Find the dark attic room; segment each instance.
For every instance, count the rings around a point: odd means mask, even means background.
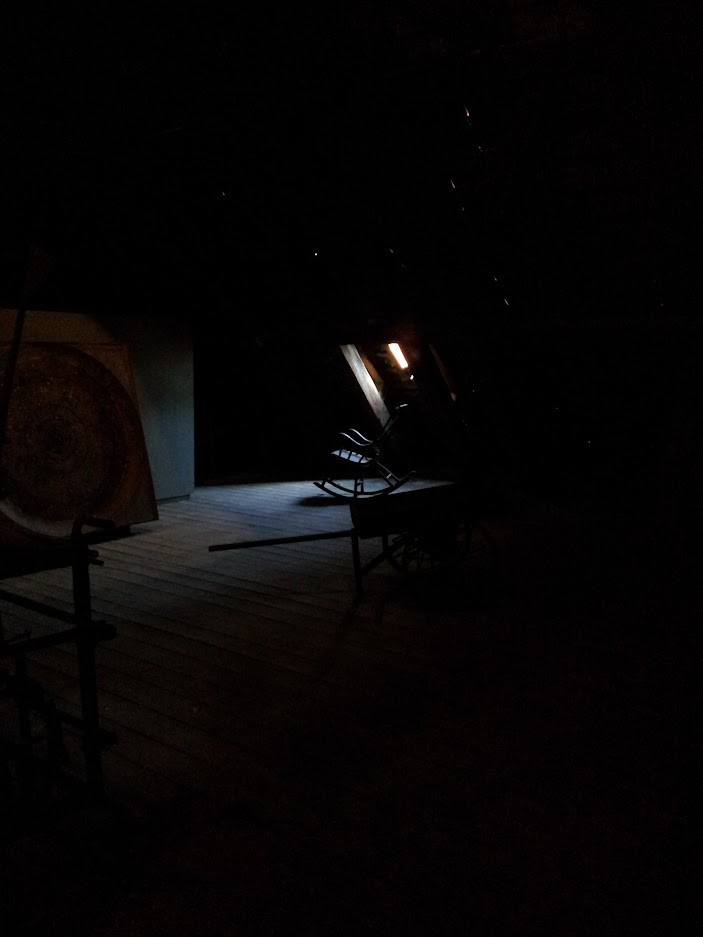
[[[11,937],[233,937],[401,935],[413,937],[639,937],[700,931],[703,422],[701,279],[701,22],[680,0],[611,4],[585,0],[404,0],[198,5],[86,8],[32,1],[6,7],[0,37],[0,853],[3,933]]]

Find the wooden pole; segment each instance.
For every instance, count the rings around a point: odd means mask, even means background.
[[[0,396],[0,464],[2,459],[6,434],[7,422],[12,390],[26,314],[26,309],[23,305],[18,311],[15,320],[11,343]]]
[[[7,421],[15,374],[25,322],[28,301],[33,292],[44,282],[52,263],[50,256],[39,247],[32,245],[29,249],[25,279],[19,308],[16,315],[12,338],[0,396],[0,465],[1,465],[6,435]]]

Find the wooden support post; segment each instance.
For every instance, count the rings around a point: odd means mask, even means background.
[[[390,420],[390,414],[356,346],[352,344],[347,344],[339,346],[343,355],[363,392],[365,397],[381,426],[385,425]]]

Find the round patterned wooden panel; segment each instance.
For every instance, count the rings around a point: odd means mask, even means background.
[[[131,495],[142,468],[141,422],[133,401],[119,380],[98,360],[71,346],[38,344],[23,347],[18,361],[10,405],[4,451],[2,455],[2,496],[0,500],[0,514],[29,532],[54,537],[69,536],[74,519],[88,515],[114,519]]]

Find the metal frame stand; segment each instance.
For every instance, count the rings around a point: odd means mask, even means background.
[[[41,689],[28,675],[27,655],[53,646],[72,644],[76,646],[81,716],[75,717],[56,708],[51,701],[44,699],[41,703],[47,725],[49,755],[58,757],[62,749],[60,730],[64,724],[80,733],[84,759],[86,788],[91,799],[100,799],[103,795],[102,749],[116,740],[115,735],[100,728],[95,650],[99,643],[114,637],[115,627],[93,620],[89,566],[99,562],[96,552],[82,542],[39,550],[22,548],[0,551],[0,574],[3,578],[41,573],[50,569],[71,568],[74,609],[72,613],[0,588],[0,600],[34,611],[71,626],[62,630],[37,637],[26,635],[14,640],[5,640],[0,632],[0,658],[14,661],[14,673],[0,673],[0,683],[5,678],[5,695],[13,699],[17,707],[19,734],[17,757],[19,780],[28,776],[32,745],[31,714],[42,697]]]

